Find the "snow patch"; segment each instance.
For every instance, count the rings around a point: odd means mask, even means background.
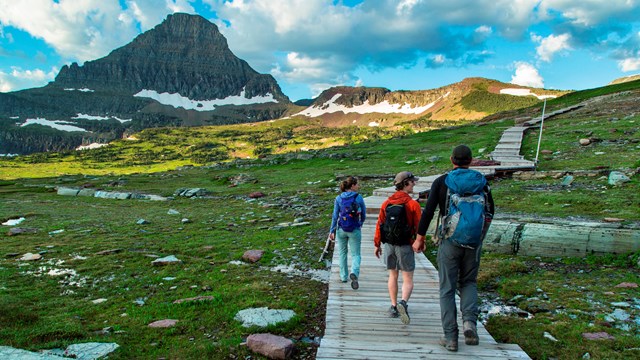
[[[93,92],[96,91],[91,89],[85,88],[79,89],[71,88],[65,88],[62,90],[67,91],[72,91],[89,92]]]
[[[335,103],[336,100],[342,96],[342,94],[335,94],[331,99],[323,104],[312,106],[294,115],[302,115],[310,117],[317,117],[324,114],[337,112],[366,114],[369,113],[379,113],[388,114],[392,113],[413,114],[419,114],[425,112],[435,104],[435,102],[433,102],[424,106],[412,107],[412,105],[407,103],[401,104],[390,104],[387,99],[386,101],[371,105],[367,99],[363,104],[351,107]]]
[[[230,96],[222,99],[206,100],[192,100],[177,93],[159,93],[154,90],[150,90],[144,89],[133,96],[137,97],[144,97],[153,99],[164,105],[172,106],[176,108],[181,107],[188,110],[206,111],[210,111],[214,110],[216,106],[227,105],[242,105],[264,103],[272,102],[279,103],[270,92],[265,95],[248,98],[245,97],[245,88],[243,88],[240,94],[236,96]]]
[[[556,96],[554,95],[538,95],[534,93],[532,93],[530,89],[510,88],[500,89],[500,93],[503,94],[511,95],[516,96],[534,96],[541,100],[543,99],[552,98],[556,98]]]
[[[54,128],[58,130],[70,132],[78,131],[83,132],[88,132],[84,129],[79,127],[64,124],[72,124],[67,121],[55,120],[51,121],[43,118],[36,118],[34,119],[26,119],[25,123],[19,125],[22,127],[30,125],[37,124]]]
[[[19,224],[25,220],[24,216],[16,219],[10,219],[5,222],[4,222],[0,225],[10,226],[14,226]]]
[[[110,145],[106,143],[92,143],[88,145],[82,145],[76,148],[75,150],[84,150],[101,148],[102,147]]]

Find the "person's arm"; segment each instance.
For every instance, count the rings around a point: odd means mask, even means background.
[[[334,201],[334,207],[332,215],[332,220],[330,229],[329,236],[331,240],[335,240],[335,235],[337,228],[337,222],[339,214],[339,209],[338,196]]]
[[[419,222],[416,239],[413,244],[413,248],[415,252],[422,252],[426,249],[425,240],[425,236],[428,228],[434,216],[436,208],[439,207],[440,189],[442,178],[437,178],[432,184],[424,211],[423,211]]]
[[[379,259],[382,253],[381,244],[381,238],[380,225],[385,222],[386,216],[385,210],[388,200],[385,200],[382,205],[379,214],[378,219],[376,223],[374,237],[374,255]]]
[[[366,206],[364,200],[361,195],[357,195],[360,197],[358,199],[360,204],[361,210],[360,221],[360,225],[361,227],[364,223],[366,219]]]

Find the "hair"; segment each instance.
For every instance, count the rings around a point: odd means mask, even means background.
[[[406,179],[405,179],[401,182],[395,185],[396,190],[402,190],[409,184],[410,178]]]
[[[452,150],[451,160],[454,165],[461,166],[467,166],[471,164],[472,160],[472,151],[468,146],[464,145],[458,145]]]
[[[348,176],[345,180],[341,182],[340,189],[343,193],[344,192],[350,189],[352,189],[350,188],[358,183],[358,179],[357,178],[352,176]]]

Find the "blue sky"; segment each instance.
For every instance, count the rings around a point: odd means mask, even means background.
[[[432,89],[460,81],[467,77],[485,77],[509,83],[548,89],[577,90],[602,86],[617,78],[640,73],[640,0],[350,0],[82,0],[0,0],[0,93],[41,86],[53,80],[63,65],[97,59],[128,43],[139,34],[154,27],[174,11],[199,14],[216,24],[227,39],[232,51],[259,72],[273,74],[286,95],[293,100],[317,96],[324,89],[336,85],[384,87],[394,90]]]

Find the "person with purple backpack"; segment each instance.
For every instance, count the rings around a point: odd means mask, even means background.
[[[358,192],[360,186],[356,177],[349,176],[341,183],[340,187],[341,193],[335,198],[331,225],[329,234],[329,238],[336,241],[336,246],[339,252],[340,280],[345,284],[350,278],[351,282],[351,287],[356,291],[359,287],[358,279],[360,274],[361,254],[361,228],[366,218],[366,209],[364,200]],[[350,250],[351,256],[351,271],[349,272],[347,257]]]

